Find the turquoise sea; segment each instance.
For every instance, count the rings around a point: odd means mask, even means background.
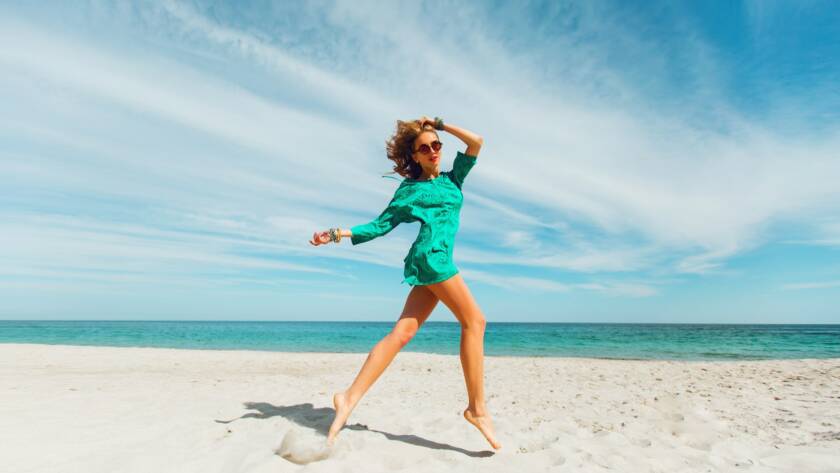
[[[698,360],[730,360],[840,357],[840,325],[749,325],[681,324],[531,323],[490,323],[486,328],[485,355],[581,357],[621,359]],[[0,321],[0,343],[22,343],[210,349],[223,349],[310,352],[348,352],[365,353],[394,326],[392,322],[302,322],[138,321]],[[459,350],[460,326],[455,322],[427,322],[404,350],[444,354],[457,354]]]

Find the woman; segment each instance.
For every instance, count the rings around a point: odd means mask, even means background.
[[[395,162],[394,171],[405,177],[385,210],[371,222],[346,229],[335,228],[314,234],[311,244],[316,245],[340,241],[342,237],[350,237],[353,246],[387,234],[401,222],[421,221],[421,228],[405,259],[404,280],[412,286],[402,313],[391,332],[375,345],[351,386],[333,397],[336,414],[328,434],[328,444],[332,445],[336,436],[361,398],[402,348],[409,342],[440,300],[453,312],[461,325],[460,356],[470,402],[463,413],[466,420],[477,427],[494,449],[502,448],[495,437],[491,420],[486,408],[483,381],[483,341],[486,322],[484,316],[452,261],[453,241],[459,225],[459,214],[463,199],[461,189],[465,178],[476,161],[483,139],[474,133],[450,124],[444,124],[441,118],[430,119],[425,116],[410,122],[397,121],[397,131],[387,143],[387,158]],[[441,172],[439,168],[441,144],[436,130],[447,131],[462,140],[467,146],[465,153],[458,152],[451,171]]]

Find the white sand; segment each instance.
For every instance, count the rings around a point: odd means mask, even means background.
[[[485,363],[488,403],[503,449],[494,454],[478,431],[461,417],[466,395],[458,357],[402,352],[363,399],[330,452],[321,446],[333,415],[331,393],[350,384],[366,354],[317,354],[0,344],[0,472],[316,472],[467,471],[524,473],[550,471],[690,472],[840,472],[840,359],[744,362],[687,362],[488,357]]]

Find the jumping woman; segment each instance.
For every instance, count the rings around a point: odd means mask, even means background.
[[[336,413],[327,438],[328,445],[332,445],[337,435],[360,400],[398,353],[412,338],[440,300],[452,311],[461,325],[460,356],[469,402],[463,413],[465,419],[478,428],[495,450],[502,447],[495,437],[492,423],[485,404],[483,367],[483,344],[486,321],[482,312],[453,262],[454,239],[459,226],[459,215],[463,200],[462,187],[465,178],[476,162],[483,140],[479,135],[450,124],[437,117],[433,120],[424,116],[414,121],[397,121],[396,132],[386,144],[388,158],[395,163],[393,170],[404,177],[385,210],[371,222],[344,229],[337,228],[315,233],[310,243],[317,246],[350,237],[352,245],[366,242],[388,233],[401,223],[419,221],[421,225],[418,235],[404,260],[404,282],[412,286],[401,315],[392,330],[373,347],[356,378],[347,390],[334,394],[333,400]],[[461,139],[467,146],[465,152],[457,152],[451,171],[440,172],[440,153],[442,145],[436,130],[446,131]]]

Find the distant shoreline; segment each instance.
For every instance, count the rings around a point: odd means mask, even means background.
[[[39,347],[37,346],[68,348],[93,348],[143,350],[165,350],[206,352],[257,353],[279,355],[285,354],[296,355],[328,356],[333,355],[365,355],[369,352],[353,351],[286,351],[240,348],[189,348],[185,347],[110,345],[97,345],[54,343],[34,343],[0,342],[0,346],[15,347]],[[599,357],[578,356],[536,355],[491,355],[485,354],[485,358],[504,359],[547,359],[577,361],[613,361],[675,363],[763,363],[779,361],[805,362],[812,361],[840,361],[840,356],[820,358],[767,358],[745,359],[682,359]],[[415,355],[427,355],[451,358],[459,358],[459,353],[435,353],[404,349],[399,353],[411,353]]]
[[[394,320],[223,320],[203,319],[199,320],[185,319],[0,319],[0,324],[7,322],[90,322],[127,323],[147,322],[162,323],[265,323],[269,324],[278,323],[343,323],[354,324],[358,323],[393,324]],[[488,324],[510,324],[563,325],[657,325],[720,326],[804,326],[831,327],[840,327],[840,323],[827,324],[823,323],[816,324],[808,323],[717,323],[695,322],[554,322],[526,321],[488,321]],[[459,324],[454,320],[450,321],[430,320],[424,324]]]
[[[696,361],[798,359],[840,359],[840,325],[776,325],[541,323],[491,323],[485,331],[485,356],[582,358],[597,359],[641,360],[651,359]],[[0,326],[0,343],[28,343],[54,345],[231,350],[308,353],[367,353],[393,326],[392,322],[296,322],[134,321],[1,321]],[[456,322],[426,322],[404,351],[438,354],[459,354],[460,325]]]

